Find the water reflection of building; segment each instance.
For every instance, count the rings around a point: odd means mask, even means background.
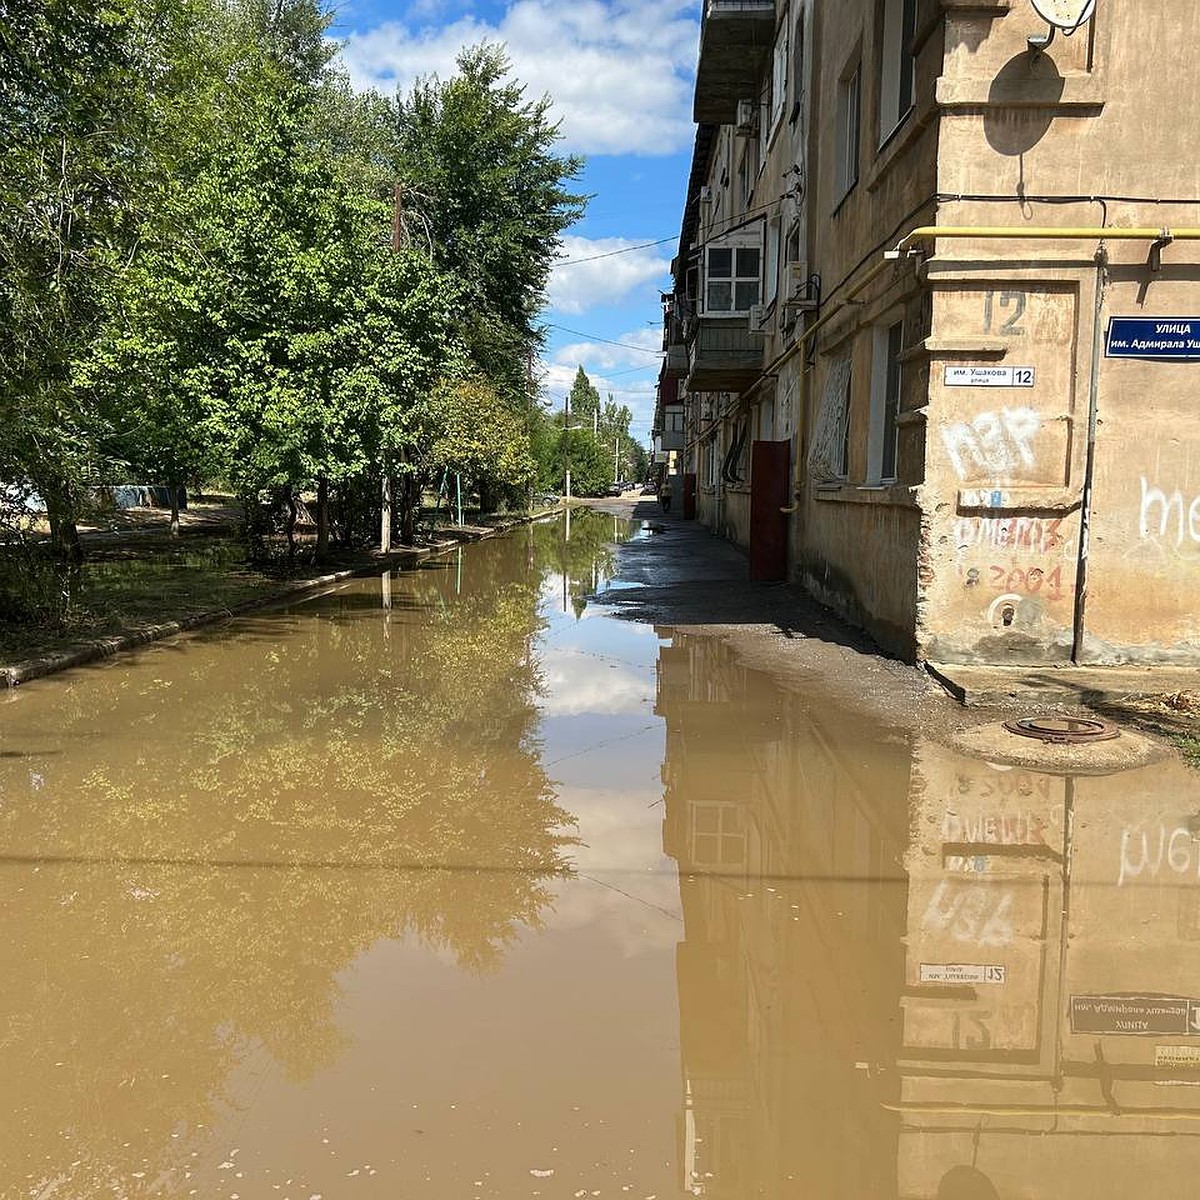
[[[659,657],[658,711],[667,721],[665,849],[679,863],[685,930],[678,952],[684,1101],[680,1135],[683,1185],[694,1194],[716,1198],[795,1194],[861,1196],[885,1194],[897,1151],[897,1123],[883,1104],[898,1097],[896,1077],[874,1067],[896,1059],[905,892],[900,865],[907,834],[908,755],[782,695],[761,674],[743,669],[716,639],[676,635]]]
[[[914,762],[914,840],[909,856],[908,962],[904,1006],[903,1087],[899,1193],[902,1197],[1112,1197],[1142,1194],[1192,1196],[1200,1151],[1200,1022],[1192,1027],[1188,1006],[1148,1000],[1092,998],[1200,996],[1200,932],[1195,923],[1200,855],[1186,821],[1200,806],[1198,781],[1180,764],[1164,763],[1116,776],[1065,778],[966,760],[939,747],[923,746]],[[972,965],[974,975],[950,982],[939,966]],[[1155,1017],[1146,1010],[1174,1008],[1180,1014]]]
[[[664,847],[679,864],[684,933],[678,952],[682,1071],[679,1145],[683,1188],[711,1199],[794,1195],[911,1200],[1018,1200],[1193,1195],[1200,1154],[1200,1012],[1155,1000],[1095,1001],[1088,997],[1200,997],[1200,847],[1190,830],[1200,806],[1198,779],[1172,761],[1115,776],[1066,778],[971,760],[927,741],[888,740],[867,724],[780,691],[761,674],[741,668],[717,639],[675,634],[659,655],[658,710],[667,723]],[[1116,1021],[1135,1022],[1147,1007],[1168,1012],[1141,1036]]]

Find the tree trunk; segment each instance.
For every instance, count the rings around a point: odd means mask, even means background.
[[[317,528],[316,557],[318,562],[324,561],[328,556],[330,536],[329,491],[328,479],[321,476],[318,480],[317,493],[317,512],[316,516]]]
[[[416,477],[411,473],[407,473],[404,477],[402,490],[401,533],[401,543],[406,546],[411,546],[415,543],[416,527],[417,505],[415,497],[419,497],[420,489],[416,485]]]
[[[82,563],[84,556],[71,497],[70,484],[57,481],[47,486],[39,488],[47,507],[47,514],[50,526],[52,551],[56,556],[76,564]]]
[[[295,540],[295,532],[298,516],[295,494],[289,489],[287,496],[287,510],[286,533],[288,549],[288,556],[289,568],[294,564],[296,547]]]
[[[170,529],[170,537],[174,539],[179,537],[180,533],[179,485],[172,482],[169,486],[171,508]]]

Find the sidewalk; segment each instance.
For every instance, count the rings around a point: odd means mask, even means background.
[[[619,617],[721,637],[730,644],[746,667],[769,673],[784,685],[806,693],[820,692],[843,706],[898,729],[974,725],[979,714],[968,714],[922,671],[887,656],[863,633],[850,627],[793,584],[750,582],[747,557],[729,542],[714,535],[697,522],[663,512],[655,499],[646,498],[592,502],[592,508],[643,522],[650,535],[622,544],[618,557],[618,575],[622,585],[596,597],[596,602],[613,607]]]
[[[595,598],[625,618],[717,636],[729,642],[746,667],[761,670],[806,696],[818,695],[900,731],[916,731],[965,748],[965,740],[1007,742],[1000,723],[1016,715],[1098,713],[1121,723],[1135,743],[1134,730],[1180,748],[1200,764],[1200,705],[1191,704],[1188,693],[1200,691],[1200,671],[1169,667],[1087,668],[973,667],[928,664],[927,670],[889,658],[862,632],[847,625],[794,584],[750,582],[746,555],[696,522],[662,512],[654,499],[599,501],[593,507],[643,522],[650,534],[620,547],[618,573],[623,585]],[[1027,741],[1022,754],[1028,765],[1060,765],[1070,755]]]

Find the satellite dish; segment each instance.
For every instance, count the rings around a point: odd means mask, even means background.
[[[1053,27],[1071,34],[1093,17],[1097,0],[1031,0],[1032,6],[1040,17]]]

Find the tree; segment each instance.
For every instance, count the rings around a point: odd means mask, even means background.
[[[535,464],[532,456],[528,431],[490,382],[480,376],[443,383],[435,398],[440,431],[433,448],[434,467],[463,474],[486,491],[491,487],[515,490],[528,488],[535,476]]]
[[[502,46],[482,45],[461,52],[456,75],[447,81],[425,78],[396,100],[396,175],[427,233],[435,263],[463,284],[463,305],[459,317],[460,329],[476,365],[511,403],[528,404],[525,379],[526,357],[542,340],[537,324],[561,233],[583,215],[586,197],[567,191],[567,183],[580,175],[582,160],[553,152],[560,133],[549,117],[549,97],[526,102],[521,84],[509,80],[510,64]]]
[[[8,443],[16,471],[33,483],[47,505],[55,547],[65,556],[82,557],[75,523],[81,488],[96,471],[100,418],[72,385],[71,362],[94,328],[104,284],[132,243],[131,209],[143,160],[142,122],[148,77],[156,74],[155,23],[130,0],[78,5],[65,0],[9,0],[0,21],[0,439]]]
[[[569,409],[571,423],[587,426],[594,429],[600,410],[600,394],[592,384],[582,365],[579,365],[569,396]]]

